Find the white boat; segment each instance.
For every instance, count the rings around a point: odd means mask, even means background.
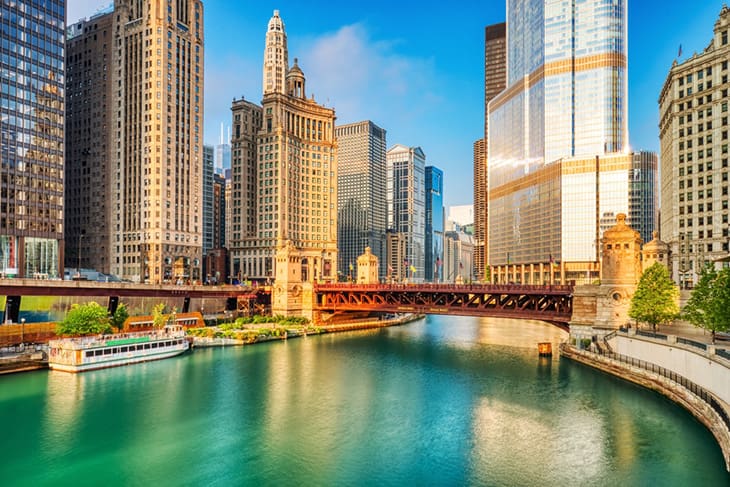
[[[115,335],[103,335],[91,337],[69,338],[49,341],[49,368],[74,373],[167,358],[175,356],[185,352],[191,347],[182,325],[169,325],[159,330]]]

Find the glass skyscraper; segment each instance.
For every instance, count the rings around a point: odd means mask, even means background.
[[[389,248],[388,262],[389,266],[388,274],[398,279],[422,281],[424,277],[425,255],[425,154],[420,147],[407,147],[397,143],[387,151],[387,200],[388,230],[391,241],[400,243],[396,245],[391,244]]]
[[[577,0],[507,0],[507,88],[488,104],[489,212],[488,259],[494,280],[536,283],[575,280],[584,282],[600,277],[600,220],[609,214],[629,213],[629,187],[632,157],[628,152],[627,107],[627,36],[626,1]]]
[[[443,171],[435,166],[426,166],[425,171],[425,189],[426,197],[425,202],[426,206],[425,225],[425,277],[426,281],[442,282],[443,278],[442,270],[444,255],[444,230],[443,183]]]
[[[59,277],[62,269],[64,208],[64,86],[65,2],[61,0],[48,0],[41,2],[2,0],[0,5],[0,158],[2,162],[0,214],[0,273],[4,276],[35,277]]]

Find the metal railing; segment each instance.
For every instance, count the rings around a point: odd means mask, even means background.
[[[661,376],[672,381],[688,390],[701,399],[706,403],[720,416],[728,430],[730,431],[730,418],[724,408],[710,392],[693,382],[673,371],[649,362],[624,355],[599,349],[596,351],[589,351],[583,350],[578,353],[591,353],[595,354],[636,367]]]
[[[715,354],[726,359],[730,360],[730,351],[723,349],[716,349]]]
[[[667,335],[653,332],[638,330],[637,329],[636,334],[636,335],[643,336],[643,337],[659,339],[663,340],[667,340]]]
[[[677,343],[679,343],[694,347],[701,349],[705,351],[707,350],[707,344],[684,338],[680,337],[677,337]]]

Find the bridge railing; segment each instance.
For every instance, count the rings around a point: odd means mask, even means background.
[[[501,292],[505,293],[548,292],[572,293],[574,288],[572,285],[527,285],[505,284],[458,284],[436,283],[399,283],[383,284],[333,283],[321,284],[314,285],[314,290],[381,290],[416,291],[420,290],[429,291],[441,291],[445,290],[458,291],[471,291],[497,293]]]

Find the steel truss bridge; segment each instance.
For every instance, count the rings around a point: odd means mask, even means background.
[[[314,288],[315,298],[314,311],[335,313],[342,312],[367,311],[476,316],[539,320],[549,322],[567,330],[573,309],[573,286],[567,285],[540,286],[536,285],[444,284],[317,284]]]

